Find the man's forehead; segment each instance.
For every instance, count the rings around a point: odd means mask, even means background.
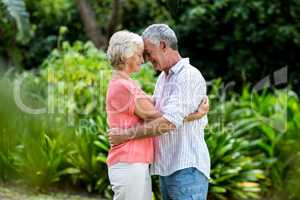
[[[145,47],[150,47],[150,48],[155,46],[156,45],[149,40],[148,39],[144,39],[144,43]]]
[[[151,52],[151,47],[150,47],[145,44],[144,47],[144,53],[149,53],[150,50]]]

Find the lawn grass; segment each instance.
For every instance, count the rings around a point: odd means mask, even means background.
[[[100,199],[105,200],[96,195],[90,195],[86,193],[80,192],[81,193],[68,192],[60,191],[56,192],[38,193],[35,191],[29,190],[24,187],[18,185],[2,184],[0,182],[0,200],[99,200]]]

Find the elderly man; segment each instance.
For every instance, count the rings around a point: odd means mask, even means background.
[[[164,115],[147,123],[142,124],[130,129],[117,129],[111,130],[109,134],[110,140],[113,145],[119,144],[131,139],[142,138],[156,136],[154,140],[154,162],[150,169],[152,175],[159,175],[162,195],[164,200],[184,200],[191,199],[204,200],[207,196],[210,167],[210,161],[208,149],[204,139],[204,128],[208,122],[206,116],[198,120],[188,122],[184,122],[184,118],[197,110],[198,105],[206,94],[206,84],[204,79],[200,72],[190,64],[188,58],[182,58],[178,50],[177,38],[173,30],[168,26],[164,24],[153,24],[146,29],[142,35],[144,42],[144,54],[146,59],[152,63],[156,70],[162,71],[157,81],[153,96],[155,103],[155,107]]]

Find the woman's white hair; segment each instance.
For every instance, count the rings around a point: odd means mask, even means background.
[[[107,52],[108,57],[113,67],[118,68],[118,65],[123,64],[125,63],[126,59],[134,55],[135,52],[139,49],[144,47],[143,39],[137,34],[130,32],[126,30],[122,30],[115,33],[111,36]]]

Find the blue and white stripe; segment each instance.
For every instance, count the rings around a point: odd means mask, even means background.
[[[157,137],[154,139],[155,159],[154,163],[151,167],[151,174],[154,175],[168,176],[178,170],[190,167],[195,167],[202,172],[205,176],[209,178],[210,168],[210,159],[208,149],[204,139],[204,129],[207,124],[207,116],[191,122],[183,123],[184,118],[189,114],[196,111],[204,95],[206,95],[206,84],[204,79],[199,70],[198,70],[189,63],[189,59],[187,58],[181,60],[169,70],[168,76],[165,72],[161,73],[156,84],[156,87],[153,95],[156,107],[163,115],[167,119],[175,125],[176,125],[176,130],[170,132]]]

